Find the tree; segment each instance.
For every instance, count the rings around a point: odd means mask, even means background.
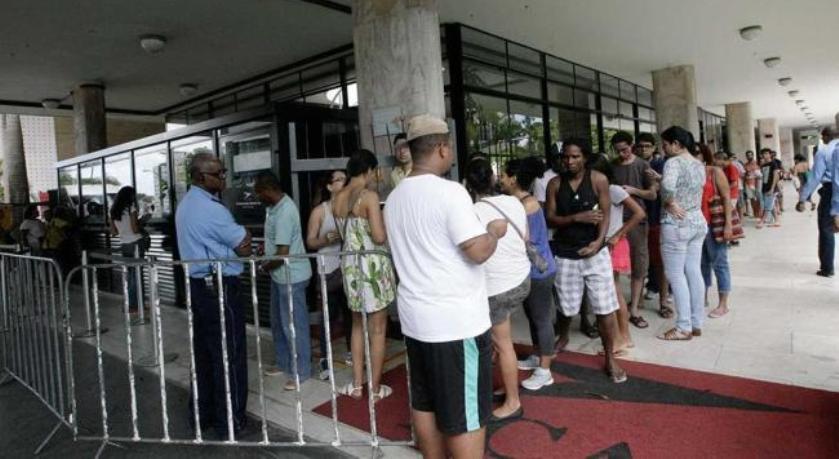
[[[6,191],[4,200],[9,203],[15,204],[13,212],[12,228],[18,228],[23,219],[25,206],[29,201],[29,190],[21,124],[19,115],[10,115],[0,115],[0,135],[2,135],[2,145],[3,167],[3,184]]]

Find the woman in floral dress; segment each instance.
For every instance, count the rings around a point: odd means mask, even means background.
[[[364,376],[364,342],[362,318],[362,311],[366,312],[369,337],[373,396],[376,401],[392,394],[392,389],[380,383],[385,355],[387,316],[386,308],[395,300],[395,278],[392,265],[388,257],[373,254],[342,257],[341,265],[343,274],[344,286],[349,308],[353,315],[351,344],[353,375],[353,381],[338,391],[357,399],[362,397]],[[387,238],[378,193],[370,188],[375,185],[379,173],[378,162],[374,154],[367,150],[361,150],[351,156],[347,165],[347,171],[350,181],[333,199],[333,210],[343,242],[343,251],[384,251]]]

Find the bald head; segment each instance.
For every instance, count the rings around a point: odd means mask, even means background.
[[[217,167],[218,160],[212,153],[202,152],[193,155],[190,161],[189,168],[189,175],[193,183],[196,184],[202,180],[202,174],[208,172],[214,172]]]
[[[823,128],[821,132],[822,139],[824,143],[828,143],[839,136],[839,131],[835,128],[830,126],[826,126],[828,127]]]

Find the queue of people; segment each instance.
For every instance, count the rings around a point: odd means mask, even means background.
[[[584,307],[594,315],[607,377],[616,384],[629,378],[616,359],[634,348],[630,327],[648,328],[641,314],[646,277],[657,285],[661,316],[670,317],[668,285],[675,301],[676,326],[659,338],[684,341],[701,335],[706,293],[715,272],[721,301],[710,317],[720,317],[729,310],[724,294],[730,293],[725,249],[732,234],[732,205],[737,201],[714,157],[698,159],[691,134],[676,126],[662,133],[665,156],[657,155],[653,136],[643,136],[636,146],[631,135],[620,131],[612,140],[619,159],[609,162],[580,139],[565,139],[549,174],[541,157],[511,159],[496,172],[489,158],[476,154],[465,167],[465,186],[444,178],[454,161],[446,122],[424,114],[409,121],[407,133],[394,142],[399,162],[398,182],[382,207],[375,186],[381,173],[375,155],[363,149],[350,156],[346,171],[329,171],[304,233],[298,209],[272,173],[262,173],[255,179],[255,193],[266,206],[264,254],[292,257],[262,262],[259,269],[271,277],[271,322],[276,362],[265,370],[266,376],[286,375],[285,390],[296,390],[314,375],[306,290],[313,273],[306,249],[324,255],[315,265],[316,272],[325,276],[331,309],[340,317],[350,353],[346,360],[352,367],[352,380],[337,390],[348,397],[363,398],[368,373],[374,402],[394,393],[382,382],[389,308],[397,307],[410,365],[412,416],[424,454],[482,450],[485,424],[520,418],[523,414],[518,390],[538,390],[552,384],[551,360],[567,344],[570,321]],[[189,263],[192,305],[196,320],[195,347],[201,427],[214,427],[223,437],[226,432],[225,382],[230,386],[236,432],[246,427],[247,384],[243,309],[237,298],[241,263],[201,264]],[[193,185],[175,215],[180,249],[183,261],[251,255],[250,233],[236,222],[215,195],[224,189],[226,171],[213,155],[197,154],[188,168]],[[520,309],[528,317],[533,353],[518,361],[512,340],[511,317]],[[223,380],[217,288],[223,289],[230,381]],[[129,205],[112,218],[128,245],[137,219]],[[715,230],[718,203],[723,208],[721,240]],[[621,277],[630,276],[630,298],[624,298]],[[493,364],[501,374],[501,387],[492,388]],[[317,375],[329,378],[323,359]],[[520,384],[518,370],[532,372]],[[392,259],[369,251],[391,251]],[[321,332],[321,356],[327,336]],[[338,257],[339,250],[357,254]]]

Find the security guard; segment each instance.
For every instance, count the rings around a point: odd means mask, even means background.
[[[229,211],[219,200],[216,195],[225,189],[225,170],[214,154],[200,153],[193,156],[189,168],[192,187],[178,205],[176,215],[176,230],[179,249],[182,261],[244,257],[251,255],[251,234],[242,226],[237,224]],[[216,264],[196,263],[189,266],[191,301],[194,319],[194,347],[201,429],[213,426],[221,438],[228,439],[228,430],[217,279]],[[248,389],[245,323],[245,310],[239,299],[240,284],[239,277],[243,269],[242,263],[222,263],[226,339],[234,430],[237,434],[245,427]],[[190,422],[195,421],[191,406]]]

